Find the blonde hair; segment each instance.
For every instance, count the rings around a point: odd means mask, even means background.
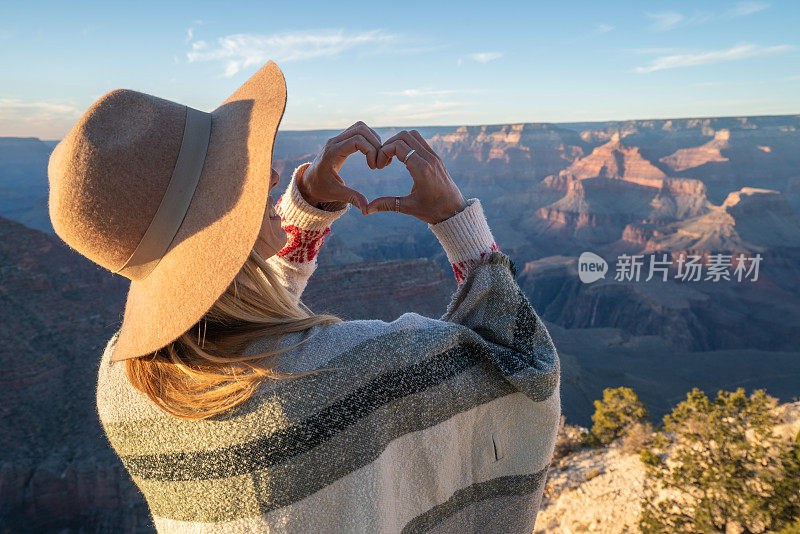
[[[192,420],[208,418],[234,408],[250,398],[265,378],[284,379],[303,376],[327,370],[321,369],[299,373],[282,373],[273,369],[278,355],[308,340],[311,336],[292,346],[279,349],[275,348],[284,334],[305,330],[317,325],[329,325],[343,320],[331,314],[315,314],[282,286],[270,265],[253,249],[240,272],[258,291],[233,281],[199,322],[169,345],[145,356],[125,360],[125,372],[129,382],[165,411],[180,418]],[[248,345],[257,338],[274,337],[274,342],[267,352],[249,356],[242,355]]]

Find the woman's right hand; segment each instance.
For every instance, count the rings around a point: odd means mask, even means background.
[[[342,178],[338,174],[348,157],[359,150],[366,156],[367,163],[370,168],[376,168],[377,151],[381,145],[381,139],[374,130],[360,120],[346,130],[326,142],[313,161],[298,178],[297,186],[304,199],[313,206],[330,211],[342,210],[348,203],[357,206],[365,216],[368,202],[363,194],[347,186]]]
[[[414,130],[409,131],[403,130],[385,142],[377,152],[377,170],[387,166],[395,156],[405,164],[413,180],[412,190],[408,195],[400,197],[399,211],[431,224],[439,223],[453,216],[467,207],[467,201],[451,178],[441,159],[427,143],[418,131]],[[379,211],[395,211],[395,196],[374,198],[367,206],[367,215]],[[414,151],[406,161],[406,158],[412,150]]]

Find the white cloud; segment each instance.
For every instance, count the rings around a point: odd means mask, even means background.
[[[718,81],[706,81],[704,82],[696,82],[692,84],[693,86],[700,87],[720,87],[726,85],[722,82]]]
[[[608,25],[609,24],[599,23],[601,24],[597,24],[595,28],[595,32],[600,34],[604,33],[608,33],[614,29],[614,26]]]
[[[192,25],[186,30],[186,36],[183,44],[188,44],[194,37],[195,27],[203,24],[203,20],[197,19],[192,21]]]
[[[649,13],[645,15],[653,21],[652,28],[658,31],[665,31],[670,30],[678,26],[685,18],[681,13],[670,11],[663,11],[665,12]]]
[[[396,95],[414,97],[418,96],[439,95],[452,94],[456,92],[455,90],[436,90],[414,89],[409,89],[401,91],[385,91],[379,92],[379,94],[392,95]]]
[[[741,1],[725,12],[725,16],[732,18],[742,16],[747,16],[766,9],[770,7],[770,3],[759,1]]]
[[[186,28],[186,37],[183,41],[183,44],[189,44],[194,38],[194,31],[196,27],[202,25],[203,21],[199,19],[192,20],[192,25]]]
[[[636,72],[645,73],[674,68],[714,64],[751,58],[775,55],[785,53],[796,48],[790,45],[781,45],[766,47],[748,44],[731,47],[727,49],[685,53],[661,56],[652,60],[649,65],[635,68]]]
[[[685,26],[701,24],[720,19],[729,19],[751,15],[764,10],[770,7],[770,3],[761,1],[740,1],[728,9],[720,12],[695,11],[692,15],[688,16],[676,11],[664,11],[644,14],[652,20],[651,29],[658,31],[668,31],[681,26]]]
[[[350,125],[356,120],[361,120],[374,127],[396,126],[401,127],[416,127],[428,124],[447,124],[462,123],[466,117],[475,115],[474,103],[454,101],[437,100],[426,104],[417,102],[394,105],[378,104],[362,108],[355,112],[325,106],[325,115],[316,116],[308,118],[290,120],[281,126],[287,130],[324,129],[342,129]],[[309,106],[303,106],[307,110]]]
[[[398,96],[416,97],[427,96],[438,96],[449,95],[459,93],[475,93],[482,92],[485,90],[477,89],[445,90],[421,89],[407,89],[400,91],[382,91],[378,93],[380,94]]]
[[[66,118],[79,117],[81,113],[79,109],[71,105],[46,102],[25,102],[19,99],[0,98],[0,120],[5,120],[23,122],[33,122],[51,120],[56,120],[62,118]]]
[[[500,58],[504,54],[497,52],[482,52],[478,53],[475,53],[468,55],[468,58],[481,63],[487,63],[496,59]]]
[[[668,54],[674,54],[682,52],[684,49],[676,47],[648,47],[644,48],[630,48],[622,49],[623,51],[641,55]]]
[[[370,118],[369,123],[389,125],[413,124],[422,121],[452,116],[462,116],[469,113],[466,109],[472,103],[453,101],[437,101],[427,104],[402,104],[391,106],[372,106],[364,110],[363,114]]]
[[[347,50],[385,45],[397,41],[397,36],[385,33],[381,29],[356,33],[347,33],[342,30],[303,31],[279,33],[268,35],[246,34],[234,34],[218,38],[214,47],[203,41],[193,41],[191,51],[187,53],[188,62],[203,61],[219,61],[225,64],[225,76],[229,77],[252,65],[259,65],[268,60],[279,62],[301,61],[314,58],[335,56]]]
[[[73,105],[53,102],[38,101],[28,102],[19,99],[7,98],[0,98],[0,136],[34,136],[46,139],[53,139],[62,137],[74,124],[78,118],[82,115],[82,111]]]

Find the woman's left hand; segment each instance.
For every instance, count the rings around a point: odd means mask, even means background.
[[[297,186],[305,200],[310,204],[321,209],[335,210],[341,209],[348,203],[358,207],[365,216],[368,202],[364,195],[354,189],[347,187],[338,173],[349,155],[359,151],[365,154],[368,166],[372,169],[377,168],[377,155],[382,143],[379,136],[362,121],[358,121],[340,134],[328,140],[316,156],[313,162],[307,167],[298,181]]]

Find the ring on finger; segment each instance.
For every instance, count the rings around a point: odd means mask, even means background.
[[[405,164],[406,164],[409,158],[416,150],[417,149],[412,149],[406,156],[403,162]]]

